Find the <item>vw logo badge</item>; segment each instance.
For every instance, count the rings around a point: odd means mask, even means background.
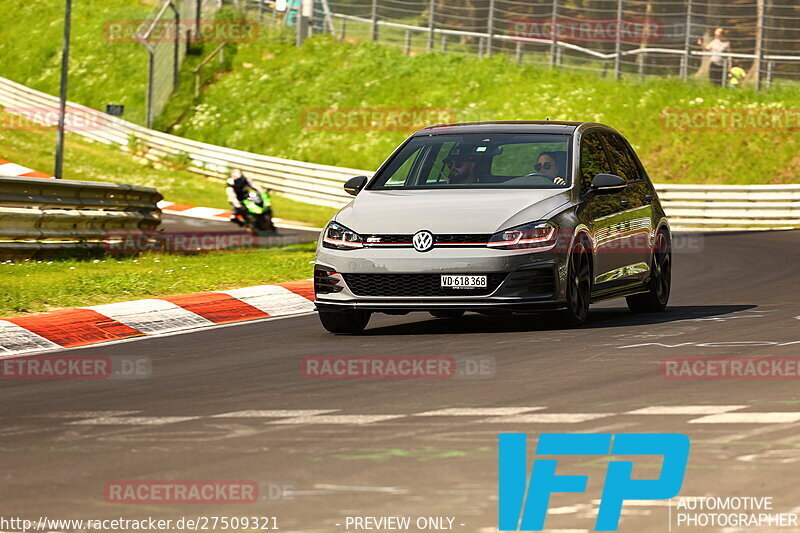
[[[430,250],[433,246],[433,235],[428,231],[424,230],[418,232],[413,236],[412,241],[414,248],[419,252],[425,252]]]

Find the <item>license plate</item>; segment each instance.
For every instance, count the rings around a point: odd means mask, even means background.
[[[445,288],[458,289],[483,288],[487,288],[487,276],[475,275],[441,275],[441,287]]]

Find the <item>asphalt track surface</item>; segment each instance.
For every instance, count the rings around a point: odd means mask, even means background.
[[[709,234],[676,256],[670,309],[658,315],[632,315],[620,300],[593,306],[587,326],[576,330],[552,329],[533,316],[435,319],[423,314],[374,317],[363,337],[332,336],[324,332],[313,314],[65,351],[69,355],[105,355],[150,358],[153,374],[146,380],[0,380],[0,476],[3,482],[0,516],[68,518],[125,518],[244,515],[277,516],[282,531],[344,532],[345,516],[455,516],[453,530],[486,533],[497,525],[497,433],[528,432],[530,461],[536,435],[545,432],[680,432],[691,437],[692,448],[681,496],[772,496],[776,513],[800,507],[800,403],[797,380],[697,381],[666,380],[658,361],[669,356],[799,356],[800,308],[797,298],[800,232]],[[300,359],[310,355],[441,356],[486,361],[495,371],[436,380],[349,380],[307,379],[300,371]],[[115,480],[250,480],[286,489],[281,497],[252,504],[117,504],[104,501],[104,485]],[[588,493],[553,495],[547,525],[550,530],[592,531],[607,458],[562,458],[558,473],[589,475]],[[619,531],[668,531],[670,512],[663,504],[625,505]],[[516,408],[550,416],[504,417],[510,410],[414,415],[449,408]],[[661,461],[637,458],[634,477],[657,477]],[[236,417],[229,413],[251,410],[332,410],[326,414],[251,413]],[[629,411],[655,406],[692,406],[673,413],[633,414]],[[771,531],[767,528],[677,528],[673,514],[672,531]]]

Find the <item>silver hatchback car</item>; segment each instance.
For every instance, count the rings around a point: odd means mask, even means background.
[[[633,312],[662,311],[667,305],[671,282],[671,235],[666,217],[648,175],[629,143],[614,129],[600,124],[546,121],[455,124],[428,127],[409,137],[370,178],[354,177],[344,187],[355,199],[338,213],[320,235],[314,272],[315,302],[323,326],[330,332],[350,334],[362,332],[374,311],[395,315],[424,310],[436,317],[458,317],[468,310],[489,314],[516,312],[554,312],[565,326],[580,326],[586,319],[590,302],[624,296]]]

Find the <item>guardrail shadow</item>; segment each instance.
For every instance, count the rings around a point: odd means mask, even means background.
[[[471,313],[458,318],[436,318],[417,313],[420,321],[387,326],[368,327],[363,336],[395,335],[429,335],[551,331],[573,331],[572,329],[560,327],[552,315],[547,313],[533,314],[517,314],[494,316],[487,316]],[[658,313],[635,314],[623,307],[615,308],[591,309],[586,323],[578,330],[641,326],[688,321],[723,321],[731,319],[733,314],[753,310],[759,306],[753,304],[729,305],[670,306],[664,312]]]

